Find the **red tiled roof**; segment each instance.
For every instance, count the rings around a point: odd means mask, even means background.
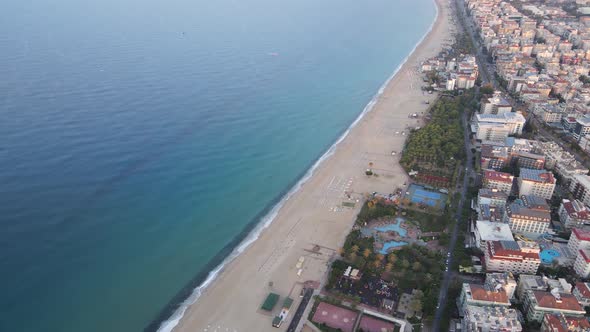
[[[586,262],[586,263],[590,263],[590,258],[585,250],[581,249],[579,250],[579,254],[583,257]]]
[[[564,208],[568,215],[569,215],[574,218],[588,220],[586,219],[590,219],[590,212],[585,206],[581,207],[578,211],[574,205],[574,202],[568,200],[564,200],[563,204],[562,202]],[[587,234],[590,239],[590,232],[587,232]]]
[[[484,180],[491,181],[503,182],[508,183],[512,183],[513,181],[513,177],[511,174],[507,173],[494,171],[490,170],[486,170],[484,176]]]
[[[510,303],[507,295],[505,291],[494,291],[486,290],[483,285],[469,284],[471,291],[473,299],[479,301],[484,301],[500,303]]]
[[[551,331],[558,332],[568,332],[576,328],[580,331],[588,331],[590,328],[590,324],[585,317],[575,317],[563,316],[563,322],[560,318],[561,316],[557,314],[545,314],[545,320],[547,324]]]
[[[573,228],[572,232],[573,232],[578,239],[585,241],[590,241],[590,231],[576,228]]]
[[[514,261],[533,260],[540,260],[540,257],[538,253],[530,252],[524,252],[521,250],[515,250],[506,248],[502,245],[501,241],[491,241],[488,246],[488,250],[490,258],[496,260]]]
[[[559,300],[549,292],[541,291],[537,291],[533,290],[533,293],[536,299],[539,306],[545,308],[585,312],[578,302],[578,300],[571,294],[564,293],[560,293],[560,298]]]
[[[578,290],[583,297],[586,298],[590,299],[590,289],[589,289],[587,284],[582,282],[577,282],[575,286],[576,290],[577,288]]]

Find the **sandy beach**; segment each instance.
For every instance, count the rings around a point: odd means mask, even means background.
[[[188,308],[174,332],[192,331],[268,331],[287,330],[292,314],[279,330],[271,326],[273,316],[260,310],[260,306],[270,290],[282,296],[272,314],[276,315],[284,297],[289,296],[295,300],[291,310],[295,312],[300,300],[299,293],[306,280],[323,281],[330,260],[337,252],[352,226],[366,194],[371,192],[390,193],[408,181],[407,175],[399,165],[399,152],[392,156],[392,151],[400,152],[410,129],[420,125],[421,120],[410,117],[414,112],[419,115],[427,110],[426,101],[433,101],[437,96],[422,93],[422,76],[418,71],[419,63],[429,57],[436,55],[451,36],[448,2],[438,0],[438,16],[431,31],[387,86],[374,107],[337,147],[333,155],[321,165],[299,191],[288,200],[279,212],[275,220],[248,249],[227,266],[217,279],[204,292],[197,302]],[[366,177],[365,172],[370,163],[377,176]],[[301,256],[305,258],[300,277],[296,265]],[[354,208],[342,207],[343,202],[355,203]]]

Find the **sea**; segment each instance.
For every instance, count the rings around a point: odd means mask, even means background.
[[[0,24],[0,331],[29,332],[170,331],[188,303],[198,299],[201,284],[213,281],[221,264],[242,251],[271,220],[286,194],[292,193],[363,111],[428,30],[437,14],[433,0],[59,0],[3,1]]]

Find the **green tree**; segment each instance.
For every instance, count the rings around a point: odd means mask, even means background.
[[[407,259],[403,259],[401,262],[401,265],[403,269],[405,269],[409,268],[410,264],[410,263]]]
[[[490,95],[494,93],[494,89],[492,85],[490,84],[486,84],[480,88],[480,93],[484,95]]]
[[[422,269],[422,265],[421,263],[417,261],[412,264],[412,270],[414,270],[416,272],[420,271]]]

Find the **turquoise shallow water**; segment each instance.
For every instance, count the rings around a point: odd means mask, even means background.
[[[436,12],[431,0],[307,1],[270,1],[136,0],[83,2],[68,0],[57,2],[33,1],[4,3],[0,24],[0,202],[0,331],[137,331],[154,328],[198,281],[229,252],[232,246],[347,128],[430,26]]]

